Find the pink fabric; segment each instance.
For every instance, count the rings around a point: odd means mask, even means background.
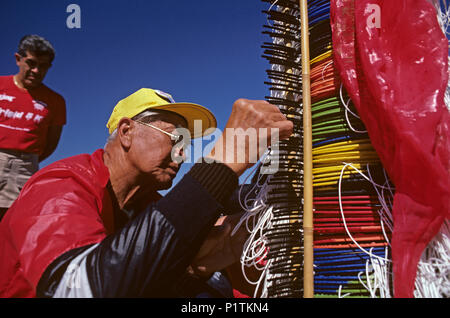
[[[331,0],[331,23],[333,35],[333,46],[336,64],[344,85],[368,131],[371,141],[396,189],[393,208],[394,228],[392,235],[392,249],[394,284],[395,297],[413,297],[414,285],[418,261],[424,249],[439,230],[444,220],[450,216],[450,115],[444,103],[444,94],[448,79],[448,42],[437,22],[436,11],[426,0]]]

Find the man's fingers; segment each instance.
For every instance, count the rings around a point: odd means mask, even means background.
[[[293,122],[289,120],[281,120],[272,123],[272,128],[277,128],[279,131],[279,138],[282,140],[289,138],[292,135],[293,131]]]
[[[271,112],[266,115],[266,118],[274,122],[283,121],[288,119],[280,112]]]
[[[287,120],[278,107],[264,100],[255,100],[239,99],[234,103],[232,112],[225,128],[226,128],[211,152],[207,157],[227,164],[239,177],[242,173],[256,162],[270,144],[278,139],[286,139],[291,136],[293,129],[293,123]],[[272,131],[271,127],[279,130],[277,131]],[[256,137],[257,141],[255,144],[253,136]]]
[[[261,107],[262,114],[267,120],[272,122],[271,124],[271,128],[279,128],[279,133],[280,139],[285,139],[289,138],[292,134],[293,129],[293,125],[292,121],[288,120],[284,114],[282,114],[280,110],[276,106],[269,103],[265,101],[260,101],[262,102],[257,105]]]

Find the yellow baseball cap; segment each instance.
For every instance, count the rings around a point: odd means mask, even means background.
[[[205,134],[205,131],[210,128],[217,128],[217,122],[215,116],[206,107],[191,103],[176,103],[170,94],[158,90],[146,88],[143,88],[118,102],[114,108],[106,126],[108,129],[110,134],[116,129],[119,122],[123,117],[131,118],[146,110],[164,110],[176,113],[181,116],[186,120],[188,125],[187,129],[190,131],[192,139],[208,135],[211,131]],[[202,131],[194,131],[194,120],[202,120]]]

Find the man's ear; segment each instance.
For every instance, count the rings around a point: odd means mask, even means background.
[[[16,62],[17,66],[20,61],[22,57],[20,54],[16,53],[14,55]]]
[[[119,122],[117,128],[118,137],[122,146],[127,150],[129,149],[132,143],[132,132],[134,123],[131,119],[124,117]]]

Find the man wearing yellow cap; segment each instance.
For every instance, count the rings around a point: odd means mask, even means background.
[[[224,149],[228,135],[223,134],[207,159],[199,161],[165,197],[161,197],[156,191],[169,188],[179,169],[183,151],[178,130],[186,129],[192,138],[201,137],[216,126],[216,121],[210,110],[195,104],[174,102],[170,95],[152,89],[141,89],[117,104],[107,125],[110,135],[106,146],[90,155],[80,155],[59,161],[41,170],[31,178],[0,224],[0,297],[193,297],[205,292],[211,296],[224,296],[204,283],[212,274],[237,261],[245,238],[245,232],[230,237],[230,232],[239,217],[228,216],[219,218],[228,199],[237,186],[239,176],[257,160],[247,156],[245,162],[232,161],[220,162],[223,152],[249,152],[249,143],[235,145],[233,149]],[[289,137],[292,131],[292,123],[286,120],[276,107],[264,101],[252,101],[241,99],[235,102],[226,128],[277,128],[281,139]],[[257,137],[266,139],[258,145],[258,155],[263,154],[271,133]],[[194,120],[201,120],[201,132],[194,130]]]

